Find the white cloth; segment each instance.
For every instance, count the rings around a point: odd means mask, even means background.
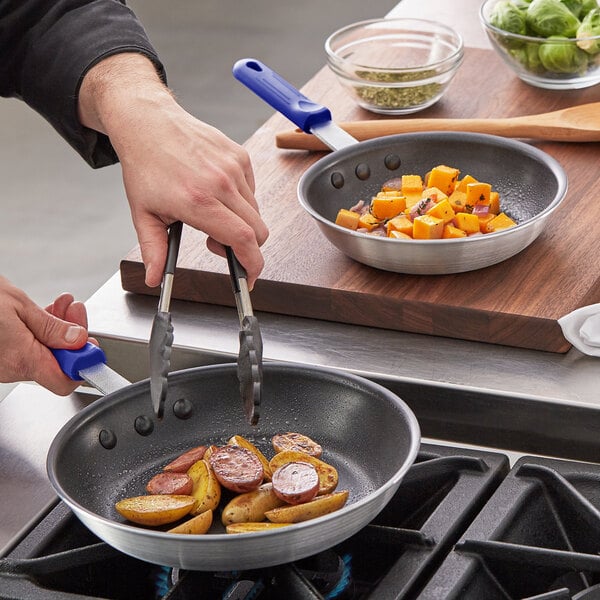
[[[558,320],[560,326],[566,339],[576,348],[583,353],[592,356],[600,357],[600,304],[595,304],[580,308],[566,315]]]

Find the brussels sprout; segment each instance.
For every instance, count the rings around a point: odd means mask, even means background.
[[[600,36],[600,8],[596,8],[587,13],[576,33],[576,37],[579,38],[577,42],[577,46],[589,54],[597,54],[600,50],[600,41],[597,39],[590,39],[596,36]]]
[[[560,0],[562,4],[566,6],[573,15],[579,19],[582,13],[583,1],[581,0]]]
[[[516,7],[514,3],[509,0],[502,0],[495,4],[489,18],[491,24],[499,29],[513,33],[522,35],[526,34],[526,28],[525,11]]]
[[[588,55],[565,37],[557,36],[550,36],[548,40],[540,45],[539,50],[539,57],[544,68],[553,73],[584,73],[588,65]]]
[[[526,12],[526,24],[535,33],[543,37],[558,36],[569,38],[575,36],[580,21],[573,14],[560,0],[532,0]]]
[[[582,0],[582,4],[581,13],[579,18],[581,19],[590,11],[596,8],[598,8],[598,1],[596,0]]]

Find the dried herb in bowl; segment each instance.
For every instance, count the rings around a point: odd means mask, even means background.
[[[439,83],[425,83],[425,84],[403,87],[371,86],[356,86],[355,90],[357,95],[365,102],[383,108],[404,108],[418,106],[431,100],[441,93],[443,86]],[[437,75],[433,69],[429,71],[402,73],[385,73],[369,71],[357,71],[356,75],[360,78],[368,81],[393,83],[417,81]]]

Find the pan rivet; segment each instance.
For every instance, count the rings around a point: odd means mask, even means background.
[[[146,436],[151,434],[154,428],[154,421],[145,415],[141,415],[136,418],[134,423],[134,427],[137,433],[143,436]]]
[[[102,429],[99,434],[99,442],[104,448],[108,450],[113,449],[116,445],[117,441],[117,437],[113,431]]]
[[[189,418],[192,416],[193,406],[189,400],[185,399],[180,399],[175,402],[173,407],[173,411],[176,417],[184,420]]]
[[[358,165],[356,165],[356,169],[354,171],[357,177],[363,181],[371,177],[371,168],[363,162]]]
[[[334,188],[339,189],[343,187],[345,183],[343,174],[339,172],[334,172],[331,176],[331,182]]]
[[[395,154],[388,154],[384,159],[384,163],[386,167],[390,170],[395,170],[399,168],[401,164],[401,160],[399,156]]]

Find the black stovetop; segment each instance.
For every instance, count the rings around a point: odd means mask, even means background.
[[[499,453],[426,444],[422,445],[416,462],[408,472],[393,499],[371,523],[348,540],[317,555],[294,563],[252,571],[212,573],[174,570],[130,558],[104,544],[82,525],[60,501],[26,533],[0,562],[0,598],[26,600],[104,599],[109,600],[227,600],[312,599],[368,600],[391,599],[439,600],[594,600],[600,598],[600,465],[523,456],[511,470],[507,456]]]

